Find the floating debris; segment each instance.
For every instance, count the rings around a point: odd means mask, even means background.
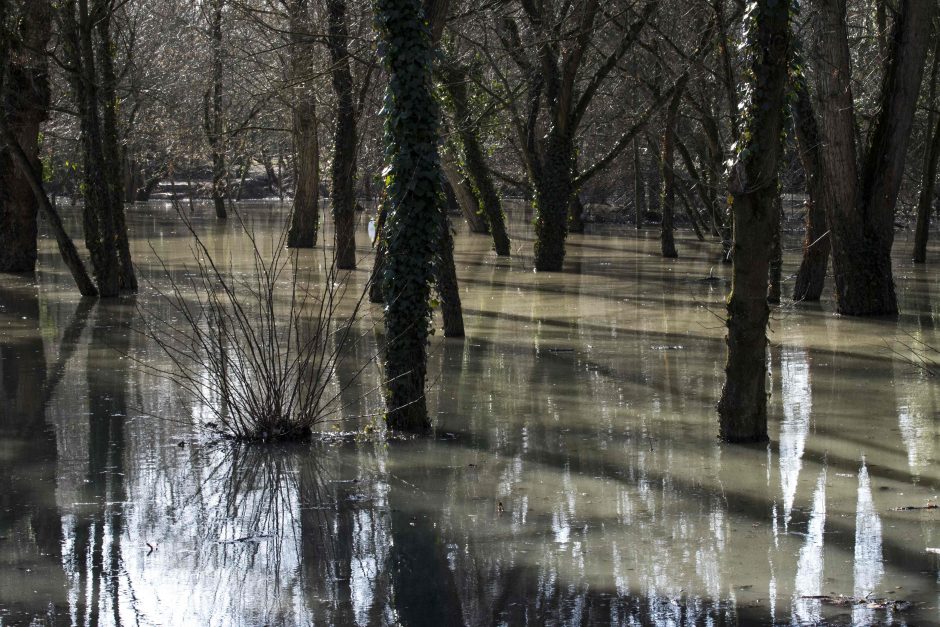
[[[912,603],[904,600],[882,599],[873,599],[865,597],[856,598],[856,597],[840,595],[804,595],[799,598],[820,601],[825,604],[843,607],[857,605],[864,605],[867,609],[882,610],[890,610],[900,612],[906,611],[912,607]]]
[[[266,539],[272,538],[274,534],[256,534],[254,535],[246,536],[230,540],[219,540],[218,542],[222,544],[249,543],[259,543]]]

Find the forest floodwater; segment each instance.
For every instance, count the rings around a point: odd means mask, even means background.
[[[678,261],[660,258],[658,230],[609,227],[569,237],[565,273],[533,273],[529,221],[520,213],[509,223],[514,257],[496,258],[489,237],[457,233],[456,255],[467,333],[464,340],[431,339],[429,405],[436,424],[434,438],[389,439],[363,428],[381,423],[380,373],[372,366],[356,379],[353,368],[377,355],[382,310],[366,310],[351,350],[355,358],[337,372],[344,416],[309,445],[239,446],[207,443],[193,426],[199,412],[170,384],[134,364],[166,359],[146,337],[131,331],[140,307],[168,312],[150,286],[165,280],[156,255],[176,271],[192,256],[186,230],[170,206],[152,202],[127,209],[132,245],[142,287],[139,296],[83,306],[49,239],[41,240],[41,270],[33,277],[0,276],[0,624],[179,625],[348,624],[814,624],[940,624],[940,509],[931,508],[940,495],[937,379],[928,372],[940,358],[940,290],[934,273],[907,260],[907,233],[900,233],[895,260],[901,315],[898,319],[838,318],[827,291],[822,304],[774,308],[770,328],[770,444],[751,446],[719,444],[715,406],[723,379],[724,309],[730,267],[717,262],[719,244],[681,237]],[[200,206],[194,220],[211,253],[237,273],[251,267],[250,252],[234,224],[217,224],[208,206]],[[287,211],[280,204],[241,204],[262,242],[274,240]],[[794,274],[799,258],[794,234],[785,257],[784,277]],[[300,252],[300,264],[323,265],[323,250]],[[371,264],[363,262],[350,280],[361,286]],[[360,224],[360,257],[368,255],[366,225]],[[78,213],[66,212],[70,230],[78,230]]]

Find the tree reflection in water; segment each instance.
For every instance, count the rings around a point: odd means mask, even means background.
[[[297,447],[240,447],[202,441],[191,424],[195,409],[168,385],[116,357],[123,350],[144,361],[160,356],[143,338],[121,333],[128,301],[77,310],[65,291],[40,291],[8,279],[0,284],[4,338],[0,345],[0,622],[9,623],[228,625],[291,624],[763,624],[807,621],[924,622],[935,595],[936,563],[921,548],[938,546],[932,512],[892,511],[896,506],[921,505],[934,495],[931,430],[936,394],[903,364],[876,354],[829,316],[793,311],[802,323],[783,334],[774,353],[774,415],[770,446],[726,448],[713,441],[712,409],[721,331],[701,330],[702,314],[675,292],[678,284],[714,301],[681,261],[668,274],[646,260],[645,242],[597,237],[571,250],[585,258],[577,278],[539,275],[480,260],[479,249],[462,257],[472,335],[464,344],[433,338],[431,371],[441,372],[428,404],[436,412],[437,436],[425,440],[386,439],[383,433],[334,434]],[[365,320],[331,384],[350,430],[381,409],[380,376],[372,367],[359,379],[356,372],[379,352],[371,320]],[[801,598],[809,593],[885,596],[894,591],[916,604],[907,614]],[[175,218],[156,216],[146,228],[168,234],[155,246],[180,247],[171,235]],[[204,225],[214,245],[229,241],[224,226]],[[911,333],[930,341],[932,316],[925,316]],[[872,334],[894,333],[894,326],[872,322]],[[893,395],[869,384],[875,380],[892,382]],[[223,253],[239,268],[238,248]]]

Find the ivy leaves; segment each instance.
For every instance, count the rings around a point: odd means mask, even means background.
[[[383,104],[386,166],[382,174],[386,190],[384,203],[386,214],[383,237],[386,247],[386,257],[381,278],[386,303],[385,320],[387,335],[386,358],[389,416],[391,426],[412,428],[392,419],[399,414],[408,414],[407,422],[428,421],[423,402],[427,342],[432,311],[430,293],[444,220],[441,192],[441,170],[438,151],[439,135],[439,110],[432,83],[433,52],[430,35],[423,18],[423,9],[419,0],[375,0],[375,23],[381,39],[379,53],[390,79]]]

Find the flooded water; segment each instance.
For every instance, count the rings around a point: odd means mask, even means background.
[[[168,312],[152,287],[165,285],[157,254],[175,271],[191,256],[190,241],[171,207],[135,206],[130,212],[134,251],[145,285],[138,298],[82,305],[50,243],[44,242],[37,278],[0,277],[0,624],[122,625],[504,625],[940,624],[940,509],[920,509],[938,500],[938,383],[924,368],[940,360],[936,268],[913,268],[902,239],[896,264],[902,315],[897,321],[835,318],[831,303],[775,309],[771,326],[771,444],[758,446],[720,445],[714,408],[723,378],[723,307],[729,268],[717,262],[718,245],[679,238],[680,260],[661,260],[657,235],[624,229],[571,237],[564,274],[534,274],[531,265],[531,233],[522,217],[511,226],[516,257],[498,261],[485,237],[458,233],[456,254],[468,337],[464,340],[432,339],[429,402],[437,426],[434,438],[387,440],[366,427],[378,424],[380,373],[372,366],[357,379],[354,372],[377,353],[381,310],[365,311],[349,364],[336,372],[345,414],[311,445],[237,446],[207,442],[193,426],[194,405],[169,383],[138,367],[135,359],[159,365],[162,354],[147,338],[131,330],[140,308]],[[200,213],[195,222],[213,254],[237,272],[251,266],[242,235]],[[283,207],[247,204],[242,210],[269,241],[279,226]],[[299,260],[313,268],[322,263],[322,251],[305,252]],[[790,251],[785,276],[796,270],[797,252]],[[360,252],[367,256],[366,225],[359,234]],[[363,268],[350,279],[360,286],[369,274]]]

